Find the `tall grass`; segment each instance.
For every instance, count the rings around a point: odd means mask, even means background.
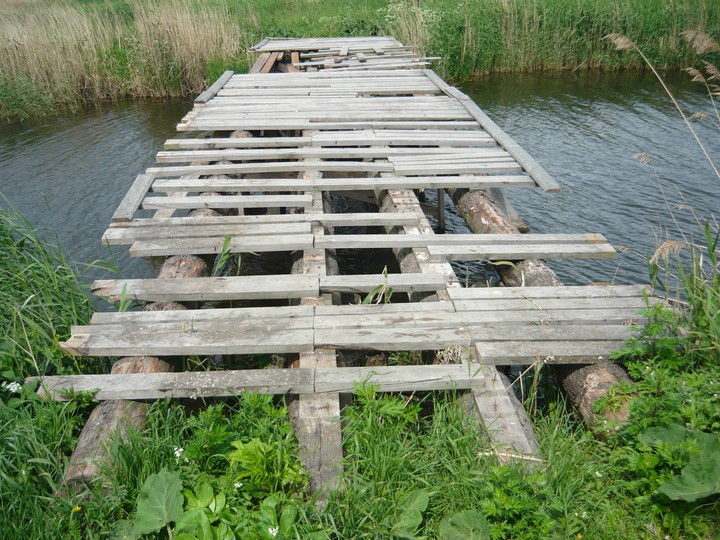
[[[226,7],[210,7],[200,0],[158,1],[130,1],[116,7],[89,9],[72,2],[0,5],[0,117],[19,118],[58,108],[74,108],[89,102],[130,96],[139,97],[181,96],[199,92],[208,80],[216,77],[226,68],[240,69],[246,65],[246,41],[240,27],[231,21]]]
[[[101,372],[104,366],[104,360],[68,357],[59,349],[58,342],[69,337],[70,325],[87,323],[92,312],[88,297],[79,283],[77,270],[65,258],[60,248],[48,244],[39,239],[31,224],[16,212],[0,208],[0,319],[3,334],[0,340],[0,373],[3,379],[19,380],[28,376],[75,372]]]
[[[679,68],[692,63],[694,53],[679,35],[688,29],[720,35],[720,6],[717,2],[669,0],[496,0],[368,0],[361,2],[298,0],[66,0],[62,2],[41,1],[0,3],[0,118],[20,118],[105,99],[188,95],[197,93],[225,69],[243,71],[250,63],[246,48],[266,35],[304,37],[391,34],[429,54],[444,57],[435,67],[444,76],[459,79],[497,71],[520,71],[554,69],[637,68],[644,66],[639,58],[614,52],[602,43],[602,36],[617,31],[630,35],[657,67]]]

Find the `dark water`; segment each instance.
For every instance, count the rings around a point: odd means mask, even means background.
[[[566,284],[584,284],[595,281],[647,282],[643,257],[656,246],[655,235],[671,223],[668,205],[689,204],[704,218],[716,210],[720,187],[678,115],[655,80],[646,76],[609,74],[545,75],[499,75],[462,87],[479,105],[549,171],[564,188],[564,193],[551,194],[529,189],[511,191],[508,197],[534,232],[601,232],[614,244],[629,248],[615,260],[558,262],[552,264]],[[125,277],[154,277],[157,271],[144,261],[129,258],[126,246],[116,246],[112,254],[98,240],[135,176],[151,165],[164,140],[176,135],[175,124],[192,107],[189,101],[159,102],[155,101],[106,105],[87,113],[0,127],[0,192],[38,227],[52,227],[72,259],[87,263],[97,259],[111,260]],[[711,105],[699,87],[680,76],[670,78],[679,99],[689,113],[711,111]],[[720,161],[720,130],[707,120],[693,123],[711,153]],[[675,209],[675,218],[686,232],[697,231],[689,211]],[[645,151],[652,156],[652,165],[643,165],[631,156]],[[462,231],[462,223],[451,219],[449,232]],[[473,277],[482,277],[479,265],[469,266]],[[100,270],[89,270],[86,280],[100,276]],[[658,182],[663,186],[668,200],[662,198]]]
[[[555,194],[528,189],[510,191],[508,197],[534,233],[575,233],[598,232],[605,235],[613,245],[628,248],[615,259],[560,261],[550,263],[566,284],[585,284],[596,281],[627,283],[648,282],[644,256],[655,251],[656,238],[678,237],[673,217],[684,232],[697,238],[699,229],[691,212],[675,207],[689,204],[703,221],[717,211],[720,198],[720,180],[715,176],[674,106],[653,77],[635,74],[582,73],[558,75],[502,75],[462,87],[488,115],[530,153],[561,185],[565,191]],[[673,92],[688,116],[698,112],[713,113],[712,106],[702,87],[683,74],[665,77]],[[691,122],[716,164],[720,164],[720,126],[708,119]],[[649,154],[653,162],[644,165],[632,156],[641,153]]]
[[[129,257],[127,246],[114,246],[112,252],[99,241],[119,203],[134,180],[135,176],[154,164],[156,152],[162,149],[163,142],[176,134],[175,125],[193,105],[188,100],[103,104],[90,111],[43,120],[0,126],[0,193],[29,219],[36,228],[53,228],[69,258],[80,263],[90,263],[98,259],[109,261],[120,269],[123,277],[153,277],[154,271],[147,262]],[[86,280],[104,275],[99,269],[89,269]],[[0,205],[7,206],[8,202],[0,199]],[[43,231],[44,236],[53,236],[49,231]]]

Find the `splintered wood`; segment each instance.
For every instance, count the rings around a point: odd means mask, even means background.
[[[560,191],[554,180],[466,96],[423,67],[428,61],[392,38],[267,39],[253,48],[262,54],[250,75],[227,72],[201,96],[177,128],[190,136],[168,140],[151,168],[134,180],[101,240],[108,244],[128,244],[132,256],[207,255],[229,253],[300,252],[302,260],[293,275],[249,275],[178,280],[122,279],[95,282],[92,292],[116,300],[189,302],[252,301],[252,307],[96,313],[88,326],[77,326],[62,347],[69,354],[115,356],[233,355],[261,353],[298,354],[297,369],[262,371],[45,378],[47,392],[60,399],[62,389],[101,388],[98,399],[222,396],[244,391],[300,395],[292,411],[316,490],[336,486],[340,459],[339,394],[351,392],[358,381],[368,381],[386,391],[466,388],[494,439],[527,456],[538,449],[533,439],[519,432],[521,422],[495,366],[534,363],[590,363],[602,361],[630,335],[640,309],[657,300],[642,286],[596,286],[553,288],[463,288],[448,261],[456,260],[509,261],[537,258],[593,258],[614,256],[614,250],[600,234],[435,234],[414,189],[437,190],[441,216],[444,189],[538,188],[549,192]],[[337,368],[335,350],[459,350],[460,365],[367,368]],[[329,275],[326,254],[340,250],[364,250],[363,257],[393,250],[402,273],[367,275]],[[362,212],[342,213],[329,205],[330,195],[374,202]],[[347,304],[351,295],[375,293],[377,302],[391,289],[395,303]]]

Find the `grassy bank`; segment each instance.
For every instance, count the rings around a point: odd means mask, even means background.
[[[634,385],[615,389],[598,407],[611,407],[627,394],[635,394],[627,426],[603,426],[601,439],[582,428],[553,385],[547,383],[543,399],[529,396],[544,462],[531,471],[500,462],[486,435],[463,411],[451,394],[381,395],[369,388],[360,389],[352,405],[344,410],[345,489],[331,494],[325,510],[317,510],[310,495],[284,402],[267,396],[242,395],[199,410],[177,402],[159,401],[152,406],[145,430],[114,446],[107,486],[84,497],[55,495],[68,458],[93,404],[86,395],[64,404],[38,398],[31,386],[22,386],[23,377],[40,373],[102,372],[103,366],[62,357],[56,343],[67,336],[69,324],[86,323],[90,310],[76,273],[58,250],[39,240],[25,221],[14,213],[0,212],[2,306],[0,324],[8,332],[1,345],[0,424],[0,538],[262,538],[584,538],[709,538],[719,525],[720,451],[720,333],[716,316],[720,300],[720,274],[717,226],[708,226],[705,246],[693,245],[695,263],[681,271],[671,249],[661,249],[650,273],[667,285],[674,278],[684,287],[687,307],[679,313],[659,309],[649,313],[653,322],[620,355],[634,378]]]
[[[686,30],[700,30],[720,36],[720,4],[705,1],[619,0],[469,0],[463,1],[367,0],[356,2],[305,0],[179,0],[69,0],[60,3],[41,0],[20,0],[0,4],[0,118],[13,119],[50,113],[65,108],[73,108],[102,99],[194,95],[226,69],[244,71],[252,60],[245,49],[266,35],[303,37],[390,34],[407,43],[418,44],[424,52],[444,57],[435,67],[443,76],[461,79],[495,71],[599,68],[614,69],[643,67],[636,58],[613,51],[601,38],[610,32],[621,32],[632,37],[658,67],[679,68],[694,64],[696,58],[679,34]]]

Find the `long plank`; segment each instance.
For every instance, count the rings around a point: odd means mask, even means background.
[[[244,276],[201,278],[188,278],[179,280],[159,279],[111,280],[96,280],[91,287],[91,292],[96,295],[108,297],[112,300],[117,300],[122,296],[129,300],[158,301],[205,301],[259,299],[280,299],[297,298],[305,296],[317,296],[319,292],[319,285],[317,277],[300,275],[284,275],[282,276]]]
[[[136,178],[112,217],[111,221],[116,223],[121,222],[126,222],[131,221],[133,217],[139,208],[146,194],[152,185],[155,178],[152,174],[139,174]]]
[[[417,162],[424,159],[463,159],[504,157],[508,156],[507,152],[496,147],[484,147],[472,149],[426,148],[333,148],[311,148],[283,149],[274,148],[264,149],[234,149],[179,151],[162,151],[157,153],[156,159],[158,163],[176,163],[198,161],[215,161],[228,160],[232,161],[277,159],[336,158],[348,159],[353,158],[378,158],[392,156],[391,161],[408,161]],[[414,156],[409,158],[403,156]]]
[[[588,286],[539,287],[482,287],[454,288],[448,292],[452,300],[472,300],[523,298],[533,299],[542,298],[561,298],[565,299],[576,298],[636,297],[642,298],[646,294],[652,294],[650,287],[645,285],[590,285]]]
[[[314,318],[314,328],[356,329],[366,328],[399,327],[403,325],[411,325],[419,328],[424,327],[445,328],[465,326],[485,326],[531,324],[583,324],[587,323],[621,325],[625,326],[631,322],[635,323],[645,320],[638,315],[638,309],[625,307],[613,308],[562,309],[542,310],[481,310],[457,312],[447,311],[417,311],[413,307],[405,311],[394,313],[364,314],[360,313],[350,314],[341,312],[333,315],[316,314]]]
[[[313,350],[313,331],[309,329],[291,330],[268,333],[261,328],[253,334],[239,334],[234,329],[227,332],[193,332],[192,325],[189,324],[172,332],[165,333],[137,331],[130,335],[76,334],[60,345],[63,350],[71,354],[81,356],[180,356],[197,355],[298,353]]]
[[[553,178],[521,147],[492,121],[467,95],[452,87],[430,70],[425,70],[426,74],[445,94],[456,98],[487,132],[521,164],[524,170],[528,172],[542,189],[549,192],[558,192],[562,190]]]
[[[252,236],[266,234],[273,235],[310,234],[310,222],[282,223],[276,223],[209,225],[196,224],[188,226],[180,225],[169,226],[121,227],[112,227],[106,230],[101,238],[104,245],[130,244],[137,240],[145,240],[214,236]]]
[[[365,178],[323,178],[315,180],[289,179],[209,179],[187,180],[177,179],[157,180],[153,187],[153,192],[194,191],[208,190],[215,191],[263,191],[267,192],[280,191],[341,191],[391,189],[438,189],[461,188],[476,189],[494,187],[536,187],[535,182],[527,175],[464,175],[458,176],[387,177]]]
[[[293,274],[289,275],[276,275],[188,278],[180,280],[150,279],[97,280],[91,285],[91,292],[96,295],[108,297],[116,301],[122,296],[129,300],[160,301],[168,300],[187,301],[298,298],[336,292],[358,293],[369,292],[382,285],[392,288],[396,292],[407,292],[419,290],[437,290],[445,287],[445,278],[440,274],[390,274],[386,277],[381,275],[341,275],[325,276]]]
[[[608,244],[558,244],[552,245],[500,246],[428,246],[431,257],[442,260],[468,261],[473,260],[510,260],[562,258],[567,259],[573,259],[584,258],[588,259],[611,258],[616,256],[615,250]]]
[[[510,342],[506,343],[498,342],[476,342],[474,346],[483,364],[502,365],[523,365],[538,362],[549,364],[590,364],[607,362],[608,357],[615,351],[623,347],[625,343],[620,339],[615,340],[573,341],[550,341],[530,343]]]
[[[573,245],[608,245],[606,240],[601,234],[443,234],[439,235],[417,234],[346,234],[323,238],[316,238],[316,246],[328,249],[335,248],[367,248],[380,247],[384,248],[423,247],[431,246],[436,249],[445,248],[452,252],[457,247],[464,249],[476,248],[503,249],[510,246],[536,246]]]
[[[149,168],[148,173],[153,174],[158,178],[163,178],[193,174],[207,175],[285,172],[298,172],[304,170],[381,172],[391,172],[393,168],[392,164],[357,161],[310,161],[308,162],[286,162],[242,163],[222,165],[201,165],[179,166]]]
[[[145,218],[136,218],[131,222],[111,224],[109,229],[149,229],[167,227],[175,227],[188,230],[197,226],[217,226],[219,234],[223,234],[221,227],[239,225],[280,224],[291,224],[317,222],[330,226],[362,227],[380,225],[411,225],[417,222],[417,216],[408,213],[380,214],[373,212],[363,213],[354,213],[322,214],[312,213],[250,215],[230,216],[193,217]]]
[[[220,196],[193,196],[179,197],[175,196],[157,197],[146,197],[142,202],[142,209],[160,209],[164,208],[187,209],[210,208],[255,208],[278,207],[308,207],[311,201],[308,196],[304,195],[224,195]]]
[[[164,256],[190,254],[217,254],[222,252],[226,237],[215,237],[155,240],[145,240],[135,242],[130,249],[130,255],[139,257]],[[309,249],[313,248],[313,236],[296,234],[281,236],[252,236],[231,238],[227,247],[229,253],[252,253],[290,251]]]
[[[195,103],[206,103],[216,95],[218,91],[222,88],[233,75],[235,72],[228,70],[223,73],[208,89],[203,92],[195,99]]]

